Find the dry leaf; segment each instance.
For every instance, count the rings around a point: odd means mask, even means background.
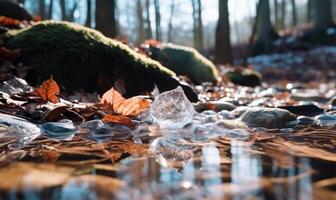
[[[54,81],[52,77],[48,80],[43,82],[41,86],[37,88],[35,88],[32,94],[42,98],[43,100],[52,102],[53,103],[58,103],[59,101],[58,97],[56,96],[59,94],[60,90],[58,84]]]
[[[111,108],[113,113],[124,116],[136,116],[148,109],[150,105],[149,101],[141,97],[133,97],[129,99],[124,99],[126,98],[122,97],[120,93],[113,88],[112,88],[104,94],[101,99],[101,103],[110,105],[110,109]]]
[[[107,115],[103,117],[102,120],[103,121],[107,123],[109,123],[120,124],[125,125],[132,128],[133,126],[134,128],[134,125],[132,121],[129,117],[118,115],[119,116],[113,115]]]

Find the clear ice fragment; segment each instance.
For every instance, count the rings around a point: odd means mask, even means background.
[[[42,134],[45,136],[54,140],[71,140],[76,133],[76,130],[74,125],[72,121],[70,120],[65,120],[67,119],[56,122],[51,122],[45,123],[40,126],[42,128],[43,132]]]
[[[7,146],[11,149],[15,150],[23,148],[26,144],[30,142],[36,138],[41,134],[41,132],[40,128],[36,125],[24,119],[10,115],[4,114],[0,114],[0,140],[3,141],[12,142]]]
[[[187,98],[184,93],[183,89],[181,87],[177,87],[176,89],[169,91],[163,93],[156,97],[150,108],[150,116],[153,121],[158,124],[161,128],[174,129],[178,129],[191,122],[195,113],[195,109],[191,103]]]

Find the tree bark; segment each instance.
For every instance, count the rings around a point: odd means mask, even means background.
[[[45,0],[39,0],[39,16],[42,18],[40,19],[45,19]]]
[[[170,15],[168,23],[168,42],[173,42],[173,22],[175,10],[175,0],[171,0],[170,11]]]
[[[48,11],[48,19],[52,19],[53,9],[53,4],[54,0],[50,0]]]
[[[228,4],[228,0],[219,0],[219,7],[218,5],[219,12],[219,16],[218,23],[216,29],[216,35],[215,56],[215,62],[221,64],[233,63],[232,49],[231,45],[230,36],[230,30],[229,15]]]
[[[272,47],[272,43],[274,39],[278,37],[277,33],[276,32],[272,26],[270,18],[270,11],[269,0],[259,0],[259,5],[258,3],[256,21],[257,22],[256,26],[256,30],[257,36],[255,45],[253,50],[253,54],[255,55],[265,53],[269,53]]]
[[[314,19],[315,23],[314,27],[315,31],[319,31],[324,30],[329,27],[335,25],[333,24],[332,15],[332,10],[331,12],[332,7],[331,0],[323,0],[314,3],[315,13]]]
[[[67,19],[66,6],[65,0],[60,0],[59,4],[60,2],[60,4],[62,19],[64,21],[68,20]]]
[[[193,36],[194,42],[194,46],[196,49],[201,50],[204,48],[203,41],[203,31],[202,12],[202,7],[201,0],[192,0],[193,14],[193,22],[194,20],[193,26],[194,38]]]
[[[96,0],[96,10],[95,14],[96,18],[96,29],[100,31],[105,35],[112,38],[117,36],[116,24],[115,11],[115,0]]]
[[[274,22],[277,29],[279,26],[279,7],[278,0],[274,0],[273,2],[274,6]]]
[[[307,5],[307,21],[309,22],[313,20],[314,11],[314,7],[313,3],[314,5],[314,0],[308,0]]]
[[[92,3],[91,5],[91,0],[87,0],[87,14],[85,24],[85,26],[90,27],[91,27],[92,19],[91,15],[92,7],[91,9]]]
[[[161,41],[162,37],[161,36],[161,20],[160,5],[160,1],[158,0],[154,0],[155,13],[155,17],[156,31],[156,39],[160,41]]]
[[[291,0],[292,14],[292,25],[293,27],[297,25],[297,16],[296,7],[295,0]]]
[[[150,16],[150,4],[149,0],[147,0],[145,1],[146,13],[146,21],[145,19],[146,23],[145,31],[146,33],[146,39],[151,39],[153,37],[152,34],[152,30]]]
[[[143,13],[142,2],[141,0],[137,0],[136,9],[137,16],[138,22],[138,34],[137,41],[138,39],[138,44],[141,44],[145,39],[145,33],[144,22]]]
[[[286,27],[285,21],[286,15],[286,1],[284,0],[282,0],[281,7],[281,22],[280,20],[281,29],[285,29]]]

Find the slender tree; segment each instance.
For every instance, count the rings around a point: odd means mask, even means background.
[[[255,56],[255,54],[268,53],[271,49],[273,40],[277,38],[278,36],[271,23],[270,16],[270,11],[269,0],[259,0],[259,2],[257,8],[257,13],[255,25],[256,39],[255,45],[252,52]]]
[[[193,26],[194,44],[195,48],[200,50],[204,48],[203,43],[203,31],[202,12],[202,7],[201,0],[191,0],[192,4],[193,12],[193,22],[194,20]]]
[[[67,20],[66,5],[66,4],[65,0],[60,0],[59,3],[60,3],[61,13],[62,19],[63,21]]]
[[[115,15],[115,0],[96,0],[96,10],[95,14],[96,24],[96,29],[100,31],[105,35],[109,37],[116,37],[117,33],[116,26],[117,25]]]
[[[145,40],[145,31],[144,22],[143,11],[142,2],[141,0],[137,0],[136,7],[136,11],[138,22],[137,27],[138,25],[138,38],[137,36],[138,42],[139,44]]]
[[[53,11],[53,4],[54,0],[50,0],[49,4],[48,13],[48,19],[52,19]]]
[[[170,15],[168,23],[168,42],[173,42],[173,22],[175,11],[175,0],[171,0],[170,11]]]
[[[312,21],[314,12],[314,5],[313,5],[315,1],[313,0],[308,0],[307,5],[307,20],[308,22]]]
[[[278,0],[274,0],[273,2],[274,10],[274,22],[276,27],[278,28],[279,26],[279,7]]]
[[[91,13],[92,9],[91,6],[92,8],[91,0],[87,0],[87,12],[86,17],[85,26],[90,27],[91,27],[92,20]]]
[[[45,19],[45,0],[39,0],[39,16],[42,18],[40,19]]]
[[[297,18],[296,5],[295,0],[291,0],[292,14],[292,26],[296,26],[297,24]]]
[[[219,16],[217,25],[216,30],[216,35],[215,56],[215,62],[218,63],[224,64],[233,62],[232,50],[230,38],[230,30],[229,15],[228,4],[228,0],[219,0],[219,7],[218,5],[219,12]]]
[[[150,16],[150,2],[151,1],[147,0],[145,2],[146,16],[145,20],[146,24],[145,22],[146,25],[145,28],[146,38],[149,39],[153,37],[152,34],[152,30]]]
[[[156,39],[160,41],[162,39],[161,34],[161,20],[160,5],[160,1],[158,0],[154,0],[155,15],[156,33]]]
[[[286,22],[285,18],[286,20],[286,0],[282,0],[281,7],[281,19],[280,23],[281,29],[285,29],[286,27],[285,20]]]
[[[315,13],[314,19],[315,23],[314,27],[315,31],[319,31],[324,30],[329,27],[334,25],[332,18],[332,10],[331,12],[332,7],[331,0],[322,0],[324,1],[319,1],[314,3],[314,7]]]

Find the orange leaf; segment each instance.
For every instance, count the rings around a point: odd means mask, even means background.
[[[101,103],[110,105],[113,113],[125,116],[136,116],[148,109],[150,105],[149,101],[141,97],[133,97],[129,99],[124,99],[126,98],[122,97],[120,93],[113,88],[112,88],[108,91],[102,96]]]
[[[58,103],[59,101],[58,97],[57,96],[60,91],[58,84],[54,81],[52,77],[48,80],[43,82],[41,86],[37,88],[35,88],[32,94],[42,98],[43,100],[52,102],[53,103]]]
[[[103,122],[109,123],[120,124],[125,125],[132,128],[133,126],[134,128],[134,125],[132,121],[129,117],[118,115],[119,116],[113,115],[105,115],[102,119]]]

